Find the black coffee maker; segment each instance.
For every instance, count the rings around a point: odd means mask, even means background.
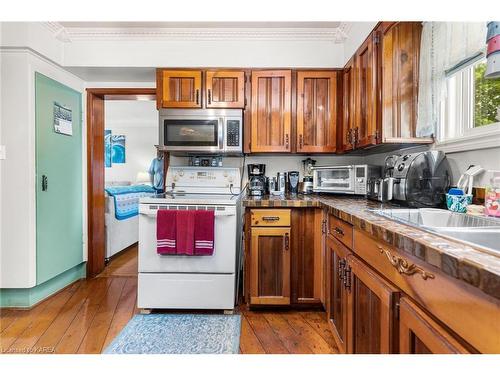
[[[248,189],[249,195],[254,196],[261,196],[265,194],[266,186],[265,168],[265,164],[248,164]]]

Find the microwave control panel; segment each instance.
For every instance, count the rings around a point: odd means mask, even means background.
[[[238,147],[240,144],[240,121],[238,120],[227,120],[227,136],[226,145],[230,147]]]

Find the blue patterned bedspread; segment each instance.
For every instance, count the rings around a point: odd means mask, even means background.
[[[145,185],[132,185],[130,186],[116,186],[106,187],[105,190],[110,196],[113,196],[115,209],[115,217],[119,220],[124,220],[138,215],[139,201],[140,198],[154,195],[155,191],[151,186]]]

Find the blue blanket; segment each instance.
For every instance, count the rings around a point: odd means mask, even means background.
[[[115,216],[117,220],[124,220],[138,215],[139,201],[140,198],[154,195],[155,191],[151,186],[145,185],[132,185],[130,186],[113,186],[105,188],[105,191],[111,196],[113,196],[115,209]]]

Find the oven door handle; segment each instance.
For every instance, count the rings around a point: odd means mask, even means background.
[[[225,148],[224,141],[225,137],[224,133],[225,127],[225,119],[222,117],[220,117],[218,123],[218,139],[219,149],[222,150]]]

